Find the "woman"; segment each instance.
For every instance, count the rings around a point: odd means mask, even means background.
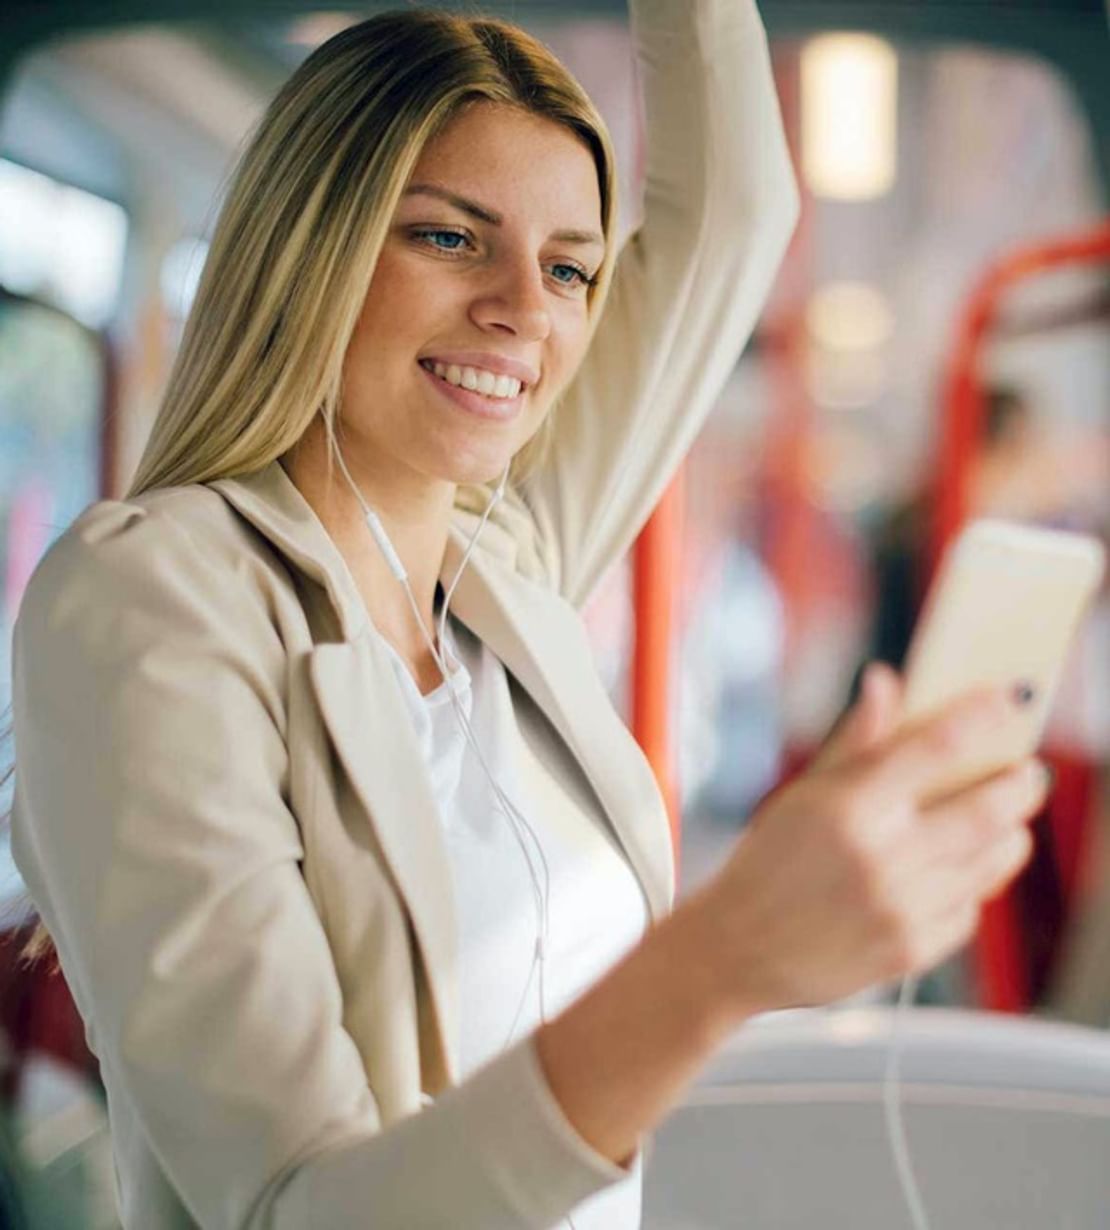
[[[891,734],[898,682],[878,673],[818,768],[773,800],[717,879],[674,913],[667,822],[650,771],[597,682],[577,608],[637,532],[699,427],[751,327],[795,220],[795,199],[759,18],[748,0],[640,0],[632,6],[651,132],[643,226],[623,250],[603,317],[615,257],[612,155],[599,117],[577,86],[541,46],[508,25],[409,12],[357,25],[313,54],[273,102],[230,190],[169,391],[129,498],[92,507],[47,555],[27,593],[16,637],[17,792],[13,847],[102,1062],[127,1227],[548,1227],[632,1227],[639,1223],[639,1145],[717,1044],[754,1011],[832,999],[937,958],[968,936],[978,903],[1020,865],[1042,786],[1030,764],[928,812],[917,802],[942,758],[1009,714],[1000,695],[979,697],[917,732]]]

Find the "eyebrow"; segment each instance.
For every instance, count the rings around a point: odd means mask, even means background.
[[[477,202],[432,184],[415,184],[408,187],[403,195],[427,195],[442,200],[463,212],[491,225],[500,226],[503,220],[503,216]],[[558,241],[579,244],[589,244],[604,247],[606,242],[599,232],[570,229],[555,231],[551,237]]]

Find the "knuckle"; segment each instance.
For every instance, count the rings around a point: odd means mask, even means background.
[[[972,805],[972,823],[987,838],[1007,826],[1013,818],[1014,810],[1010,792],[999,785],[995,784],[980,790]]]
[[[946,715],[928,726],[924,732],[924,741],[927,751],[940,756],[948,756],[959,750],[963,740],[964,724],[958,715]]]
[[[1019,866],[1023,864],[1032,852],[1033,844],[1032,837],[1026,829],[1022,828],[1009,834],[999,843],[998,852],[998,859],[1007,869],[1013,866]]]
[[[852,892],[863,902],[865,907],[881,915],[888,908],[889,900],[885,869],[871,842],[862,834],[854,833],[845,837],[842,852],[846,865]]]
[[[842,791],[834,798],[832,806],[832,825],[842,849],[851,857],[867,859],[870,852],[868,813],[857,792]]]
[[[1022,829],[1008,835],[994,847],[987,862],[988,869],[984,879],[983,898],[988,899],[992,897],[1021,870],[1028,860],[1033,850],[1033,839],[1027,830]]]
[[[1024,773],[1025,795],[1028,801],[1026,810],[1031,813],[1042,808],[1050,792],[1052,783],[1052,772],[1042,761],[1032,760],[1025,765]]]
[[[1034,841],[1032,835],[1028,830],[1023,828],[1014,835],[1012,854],[1013,861],[1016,867],[1023,867],[1032,855],[1034,847]]]

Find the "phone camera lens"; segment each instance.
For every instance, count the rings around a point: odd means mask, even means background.
[[[1036,690],[1032,683],[1025,681],[1020,681],[1014,687],[1012,693],[1013,698],[1016,704],[1023,707],[1029,705],[1036,698]]]

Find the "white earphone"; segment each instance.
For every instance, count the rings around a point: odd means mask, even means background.
[[[370,508],[348,470],[337,442],[335,452],[343,473],[362,511],[366,524],[392,573],[403,586],[421,632],[444,681],[448,684],[448,695],[461,730],[488,781],[521,851],[532,887],[536,913],[536,934],[532,962],[509,1033],[501,1048],[502,1053],[512,1042],[532,986],[533,978],[538,976],[539,1021],[546,1022],[545,987],[545,965],[549,918],[550,874],[541,843],[527,820],[496,780],[479,745],[470,722],[450,682],[451,676],[446,660],[446,622],[451,598],[481,532],[504,492],[510,467],[506,467],[469,542],[461,562],[445,595],[439,620],[438,648],[425,624],[409,582],[406,570],[377,514]]]

